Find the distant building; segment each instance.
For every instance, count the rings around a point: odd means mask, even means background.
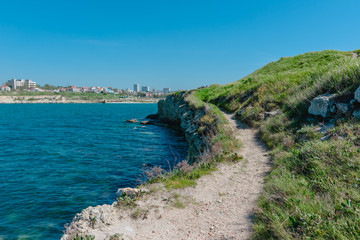
[[[134,90],[133,90],[129,88],[128,88],[124,91],[131,94],[134,93]]]
[[[150,92],[150,87],[148,86],[142,86],[142,92]]]
[[[170,93],[171,91],[171,89],[169,88],[163,88],[163,92],[166,93]]]
[[[36,82],[35,82],[31,80],[25,80],[25,86],[29,89],[37,88],[36,87]]]
[[[107,93],[114,94],[114,92],[110,87],[106,87],[108,88],[105,88],[105,90]]]
[[[90,92],[97,93],[98,92],[97,87],[92,87],[94,86],[90,87]]]
[[[41,92],[43,91],[43,90],[39,88],[35,88],[30,91]]]
[[[11,86],[12,89],[15,90],[21,87],[24,87],[28,89],[32,89],[36,87],[36,82],[32,81],[33,80],[17,79],[12,79],[8,81]]]
[[[76,87],[74,84],[70,89],[70,92],[81,92],[81,89]]]
[[[84,92],[89,92],[89,88],[85,87],[82,87],[81,91]]]
[[[1,86],[0,89],[2,91],[11,91],[11,88],[8,86]]]
[[[138,84],[134,84],[134,92],[140,92],[140,85]]]

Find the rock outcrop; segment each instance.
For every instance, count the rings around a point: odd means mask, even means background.
[[[337,103],[336,106],[337,109],[340,114],[348,114],[352,109],[352,105],[349,103]]]
[[[356,101],[357,100],[359,102],[360,102],[360,87],[356,89],[358,90],[355,91],[354,97]]]
[[[207,148],[210,148],[210,143],[207,142],[205,137],[198,133],[198,130],[200,126],[200,120],[206,113],[204,108],[198,109],[190,105],[190,104],[186,99],[186,91],[179,94],[175,94],[167,96],[165,100],[160,100],[158,103],[158,116],[159,120],[166,123],[170,126],[177,129],[181,130],[184,134],[189,146],[188,154],[188,158],[190,162],[194,162]]]
[[[328,118],[343,119],[344,117],[348,117],[352,116],[355,118],[360,118],[360,86],[354,93],[354,99],[350,100],[344,102],[344,98],[341,102],[339,99],[343,98],[338,96],[334,94],[325,94],[315,97],[311,102],[311,104],[308,110],[308,113],[313,115],[320,116],[324,118]]]
[[[201,126],[201,119],[206,113],[206,108],[196,108],[189,103],[186,99],[186,94],[184,91],[183,93],[170,95],[164,100],[159,101],[158,106],[158,114],[148,116],[149,121],[142,121],[141,124],[149,124],[158,125],[162,124],[174,128],[181,130],[184,134],[189,146],[188,155],[189,162],[194,162],[211,147],[211,143],[207,141],[207,137],[198,131]],[[97,229],[106,228],[112,222],[115,217],[123,217],[126,213],[124,209],[120,209],[117,202],[115,202],[111,205],[105,205],[93,207],[89,207],[85,209],[80,213],[75,216],[61,239],[66,240],[73,239],[71,234],[78,233],[85,234],[89,233],[92,229]],[[120,188],[116,194],[119,197],[129,196],[131,198],[136,198],[140,194],[147,191],[143,189],[129,188]]]
[[[335,111],[334,106],[336,95],[334,94],[326,94],[318,96],[311,101],[311,104],[308,110],[309,113],[313,115],[318,115],[324,117],[329,117],[331,113]]]
[[[66,233],[62,236],[61,240],[67,240],[74,239],[72,234],[75,233],[86,234],[89,229],[102,228],[111,225],[118,217],[119,219],[119,214],[118,210],[115,206],[116,202],[111,205],[107,205],[107,204],[99,206],[93,207],[89,207],[81,211],[81,213],[76,214],[72,221],[71,225],[66,229]]]
[[[140,193],[140,189],[134,188],[119,188],[116,194],[118,197],[122,197],[125,193],[125,195],[131,197],[135,197],[139,195]]]
[[[360,119],[360,109],[353,112],[353,117],[359,119]]]

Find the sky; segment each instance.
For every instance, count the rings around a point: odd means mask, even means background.
[[[358,28],[360,21],[360,0],[304,0],[300,1],[282,0],[249,0],[225,1],[210,0],[174,1],[166,0],[108,1],[78,0],[26,1],[22,0],[10,1],[0,0],[0,84],[12,78],[31,79],[39,84],[90,86],[110,86],[116,88],[132,88],[134,83],[158,89],[168,87],[174,90],[181,89],[191,89],[216,83],[224,84],[238,80],[266,64],[286,56],[293,56],[307,52],[334,49],[348,51],[360,48],[360,32]]]

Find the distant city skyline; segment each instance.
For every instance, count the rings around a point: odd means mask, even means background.
[[[59,85],[41,84],[38,83],[29,79],[11,79],[7,81],[0,84],[0,91],[42,91],[48,90],[58,92],[70,91],[71,92],[86,92],[99,93],[103,92],[112,93],[117,93],[123,91],[127,92],[131,94],[141,93],[168,94],[175,91],[181,91],[184,89],[171,90],[171,88],[165,87],[161,89],[156,89],[154,88],[151,90],[150,86],[143,86],[137,83],[133,85],[133,89],[129,88],[117,88],[110,86],[86,86],[82,85],[82,86],[71,85],[63,86]]]
[[[0,81],[0,86],[4,86],[7,85],[11,86],[12,89],[16,89],[17,86],[26,86],[29,88],[33,88],[37,85],[43,86],[48,84],[49,83],[38,83],[29,79],[19,78],[20,79],[13,78],[12,79],[5,81]],[[104,87],[108,87],[125,90],[127,89],[131,89],[135,91],[136,92],[144,92],[142,91],[150,92],[151,90],[150,86],[146,85],[137,84],[133,84],[133,88],[127,87],[121,87],[121,88],[110,86],[101,86]],[[81,85],[69,84],[65,85],[53,84],[49,84],[51,85],[57,87],[99,87],[99,85],[93,85],[89,86],[85,85]],[[161,88],[152,88],[152,91],[158,90],[171,89],[163,87]],[[176,89],[179,90],[185,90],[183,89]],[[166,90],[164,90],[168,92],[170,91]]]
[[[320,51],[326,49],[351,50],[360,49],[358,40],[360,33],[354,30],[354,24],[360,20],[358,12],[360,1],[349,0],[344,3],[335,0],[303,1],[290,1],[284,0],[274,1],[191,1],[185,0],[180,2],[164,1],[116,1],[107,0],[103,2],[87,1],[28,1],[3,1],[0,11],[0,79],[24,78],[31,79],[41,84],[91,86],[111,86],[115,88],[131,88],[136,82],[152,88],[191,89],[216,83],[225,84],[242,78],[268,63],[287,56],[292,56],[311,51]]]

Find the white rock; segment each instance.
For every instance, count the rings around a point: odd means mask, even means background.
[[[345,114],[351,111],[352,109],[352,108],[351,104],[343,103],[337,103],[336,106],[339,112],[343,114]]]
[[[359,103],[360,101],[360,87],[356,89],[358,90],[355,91],[355,98]]]
[[[318,96],[311,101],[311,104],[308,110],[309,114],[315,115],[319,115],[323,117],[329,117],[333,106],[335,102],[335,99],[336,95],[334,94],[326,94]]]
[[[127,196],[132,197],[138,196],[140,193],[140,189],[134,188],[119,188],[116,194],[119,198],[120,197],[125,193]]]
[[[353,115],[354,117],[360,119],[360,109],[355,111],[354,110]]]

